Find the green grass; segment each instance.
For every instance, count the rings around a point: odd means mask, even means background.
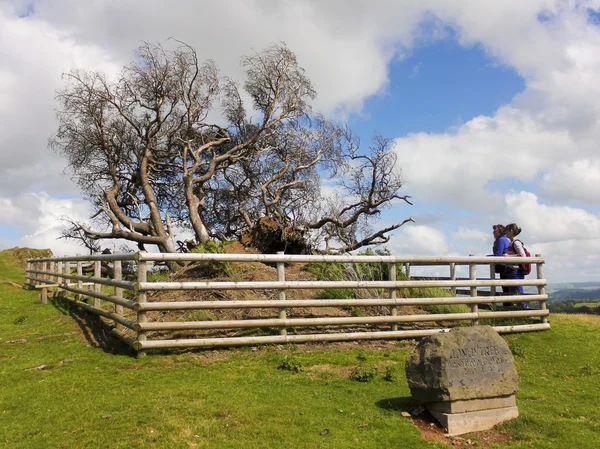
[[[577,303],[573,306],[576,308],[585,307],[589,307],[591,308],[596,307],[600,307],[600,301],[598,302],[583,302]]]
[[[285,346],[151,355],[138,360],[122,349],[111,353],[90,345],[78,323],[86,318],[55,305],[40,305],[37,292],[24,290],[13,285],[23,280],[24,273],[4,251],[0,253],[0,319],[0,448],[180,448],[199,447],[222,448],[347,448],[450,448],[446,444],[425,442],[409,418],[403,418],[399,412],[411,403],[403,367],[410,349],[401,342],[390,350],[323,350],[325,345],[313,345],[310,352],[294,346]],[[596,411],[600,400],[600,319],[593,316],[552,316],[552,331],[508,336],[520,376],[520,390],[517,397],[521,418],[499,427],[516,440],[500,447],[521,448],[600,448],[600,419]],[[369,367],[369,382],[358,382],[348,378],[359,367]]]

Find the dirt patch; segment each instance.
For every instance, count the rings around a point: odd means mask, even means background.
[[[454,437],[450,437],[446,435],[444,430],[427,411],[418,417],[413,417],[413,423],[419,428],[422,438],[430,442],[434,442],[447,444],[457,448],[488,447],[507,443],[514,440],[498,430],[493,429],[485,431],[477,432]]]
[[[148,302],[215,302],[215,308],[207,309],[151,311],[147,313],[147,322],[204,322],[278,319],[280,309],[268,307],[263,308],[229,307],[219,308],[220,303],[229,306],[232,301],[276,301],[278,297],[277,289],[255,289],[251,290],[189,290],[148,292],[147,298]],[[215,262],[204,261],[191,264],[187,267],[166,277],[156,277],[163,281],[241,282],[246,281],[261,282],[278,280],[276,264],[256,262]],[[222,338],[278,335],[281,330],[278,326],[270,324],[259,328],[198,329],[194,330],[150,331],[146,334],[150,340],[197,338]],[[287,319],[302,318],[355,317],[383,316],[391,314],[389,307],[296,307],[287,309]],[[105,349],[119,341],[110,333],[111,321],[103,318],[95,322],[84,313],[66,309],[64,315],[71,316],[80,327],[88,344]],[[287,328],[290,335],[368,332],[390,330],[391,324],[344,324],[325,326],[300,326]],[[347,350],[361,348],[368,350],[388,350],[398,346],[396,339],[391,341],[314,342],[297,345],[301,351]],[[317,273],[307,269],[308,264],[295,263],[286,265],[285,275],[287,281],[317,281]],[[286,300],[318,300],[320,290],[315,289],[286,290]],[[237,241],[224,246],[226,252],[232,254],[257,254],[255,249],[245,247]],[[433,323],[399,323],[398,330],[414,330],[430,328]],[[426,313],[416,307],[399,307],[398,314],[405,315]],[[126,308],[123,313],[125,318],[135,321],[137,313]],[[124,331],[125,335],[134,336],[134,332]],[[192,350],[199,353],[204,354],[203,350]],[[166,351],[166,353],[179,353],[179,351]],[[375,291],[371,294],[388,294]],[[365,296],[372,299],[377,296]],[[52,301],[60,308],[57,301]]]
[[[329,364],[323,364],[319,365],[313,365],[305,368],[306,374],[312,379],[319,377],[324,374],[329,374],[341,378],[348,378],[353,370],[353,366],[341,366]]]
[[[265,282],[277,280],[277,270],[275,264],[256,262],[241,262],[221,263],[202,262],[193,264],[169,277],[169,280],[184,282],[201,280],[211,282],[242,281]],[[279,317],[279,308],[250,308],[240,307],[205,310],[148,312],[148,322],[225,321],[263,319],[275,319]],[[221,302],[257,300],[266,301],[274,301],[278,299],[278,292],[274,289],[256,289],[252,290],[148,292],[148,301],[174,302],[201,301]],[[296,307],[287,309],[287,318],[315,318],[389,315],[389,308],[379,307]],[[209,338],[260,335],[276,335],[279,329],[275,327],[256,329],[202,330],[190,330],[174,332],[159,332],[148,334],[149,338],[171,339],[200,337]],[[319,327],[305,326],[289,329],[289,333],[306,334],[342,332],[360,332],[389,329],[389,325],[347,325],[343,326]],[[286,265],[285,276],[287,281],[317,281],[317,275],[306,268],[308,264],[295,263]],[[313,300],[319,298],[319,289],[298,289],[285,291],[286,300]],[[256,250],[246,248],[238,242],[225,245],[225,252],[235,254],[255,254]],[[410,307],[399,307],[399,314],[424,313],[420,308]],[[421,322],[398,326],[402,329],[417,329],[429,327]]]
[[[279,221],[273,217],[261,217],[253,227],[242,235],[242,244],[256,248],[264,253],[275,253],[280,251],[284,251],[289,254],[306,254],[310,253],[311,248],[305,237],[305,233],[294,228]]]

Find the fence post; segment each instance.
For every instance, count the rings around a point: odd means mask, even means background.
[[[102,278],[101,269],[101,261],[97,260],[98,261],[94,261],[94,277]],[[93,287],[94,292],[99,293],[101,292],[101,284],[95,283]],[[94,298],[94,307],[99,308],[101,307],[101,302],[99,298]]]
[[[39,271],[40,269],[40,262],[34,262],[33,265],[33,267],[35,271]],[[32,283],[34,287],[37,285],[38,285],[38,281],[32,280]],[[34,277],[38,277],[39,275],[36,273],[32,273],[33,278]]]
[[[470,262],[469,267],[469,279],[472,280],[476,280],[476,265]],[[477,287],[470,287],[470,296],[473,297],[477,297]],[[474,303],[472,304],[471,305],[471,312],[474,313],[478,313],[478,304]],[[478,320],[476,319],[471,321],[473,326],[478,325]],[[469,256],[473,257],[475,255],[471,254]]]
[[[42,282],[41,281],[42,287],[40,297],[42,304],[47,304],[48,302],[48,290],[46,286],[45,288],[46,283]],[[46,273],[47,269],[47,262],[45,261],[43,262],[42,263],[42,272],[43,270],[44,274],[40,275],[40,278],[45,279],[49,278],[48,277]]]
[[[389,263],[389,280],[395,283],[397,279],[396,272],[396,263]],[[389,290],[389,298],[395,301],[397,296],[397,292],[395,286]],[[398,316],[398,308],[395,304],[391,309],[391,316]],[[398,324],[394,323],[392,326],[392,331],[398,331]]]
[[[32,283],[31,279],[28,279],[33,275],[30,273],[31,269],[31,262],[27,261],[26,264],[26,285]]]
[[[56,265],[56,275],[57,273],[56,279],[56,283],[58,286],[56,290],[56,295],[59,295],[60,290],[60,286],[63,282],[64,283],[62,275],[63,267],[63,262],[57,262]]]
[[[539,280],[544,279],[543,267],[543,263],[536,263],[537,279]],[[547,302],[539,300],[539,306],[541,310],[547,310]],[[546,294],[545,286],[538,286],[538,294],[542,295]],[[547,315],[541,318],[541,323],[547,323],[548,321]],[[542,257],[542,254],[536,254],[535,257]]]
[[[456,264],[454,263],[450,263],[450,277],[452,281],[456,281]],[[451,294],[454,296],[456,296],[456,286],[452,286],[454,287],[451,287]]]
[[[280,283],[285,281],[285,262],[277,262],[277,279]],[[280,302],[286,300],[286,293],[284,289],[278,289],[277,298]],[[287,320],[287,309],[283,308],[279,308],[279,320]],[[287,330],[284,326],[280,330],[280,335],[287,335]],[[279,255],[283,255],[285,251],[278,251],[277,254]]]
[[[147,282],[147,262],[143,261],[137,260],[138,268],[137,278],[138,284]],[[147,321],[147,317],[146,312],[141,310],[137,312],[137,316],[136,320],[137,324],[146,323]],[[145,291],[137,291],[136,298],[137,303],[145,303],[147,300],[147,295]],[[147,340],[146,332],[138,329],[137,332],[137,342],[143,342]],[[137,356],[142,357],[146,355],[146,352],[141,348],[137,350]]]
[[[490,267],[490,280],[494,280],[496,279],[495,272],[495,264],[491,262]],[[496,286],[491,286],[490,289],[490,296],[495,298],[496,294]],[[491,304],[491,308],[492,310],[496,310],[496,303],[489,303]]]
[[[49,275],[48,280],[55,284],[56,280],[56,279],[54,275],[55,271],[55,267],[56,263],[53,261],[52,260],[49,264],[49,270],[50,274]]]
[[[64,266],[64,270],[66,275],[69,276],[71,275],[71,262],[69,261],[65,261]],[[64,280],[64,285],[68,287],[70,280],[69,278],[65,277]]]
[[[81,276],[83,275],[82,270],[82,263],[81,261],[77,261],[77,276]],[[83,287],[83,281],[80,279],[78,279],[77,284],[77,288],[82,289]],[[83,295],[77,293],[76,298],[76,299],[80,301],[83,299]]]
[[[122,264],[120,260],[118,261],[114,261],[113,268],[113,280],[122,281]],[[114,287],[114,296],[120,299],[123,298],[123,289],[119,287]],[[123,316],[123,306],[115,304],[115,311],[118,315]],[[119,323],[115,322],[115,326],[117,330],[123,330],[124,326]]]

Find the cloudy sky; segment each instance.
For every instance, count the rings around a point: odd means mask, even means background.
[[[382,217],[386,224],[412,216],[416,222],[396,231],[390,246],[395,254],[461,255],[490,253],[492,243],[491,224],[517,222],[523,229],[522,239],[531,252],[545,255],[548,281],[600,281],[600,33],[600,0],[561,1],[545,0],[369,0],[221,0],[217,1],[99,0],[0,0],[0,249],[15,246],[51,247],[56,255],[82,251],[57,239],[63,215],[85,220],[90,211],[68,176],[62,174],[66,163],[47,148],[47,138],[56,130],[54,92],[61,84],[61,74],[76,67],[115,73],[133,58],[133,51],[142,40],[163,42],[171,36],[193,45],[202,59],[213,59],[225,75],[240,76],[240,56],[283,40],[294,51],[320,94],[314,107],[330,117],[346,119],[365,142],[376,132],[394,138],[405,183],[404,193],[413,196],[414,207],[400,204]]]

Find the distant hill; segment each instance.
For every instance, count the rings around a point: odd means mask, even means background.
[[[549,296],[549,302],[571,300],[569,299],[577,300],[600,299],[600,282],[577,282],[571,283],[565,282],[563,283],[551,283],[546,286],[546,291]],[[525,287],[525,292],[528,293],[533,294],[537,293],[537,287]]]
[[[600,288],[568,288],[554,291],[549,293],[549,301],[560,301],[572,299],[572,300],[595,299],[600,298]]]
[[[567,282],[561,283],[552,283],[548,284],[546,289],[550,293],[560,290],[571,290],[594,289],[600,289],[600,282],[575,282],[571,283]]]

